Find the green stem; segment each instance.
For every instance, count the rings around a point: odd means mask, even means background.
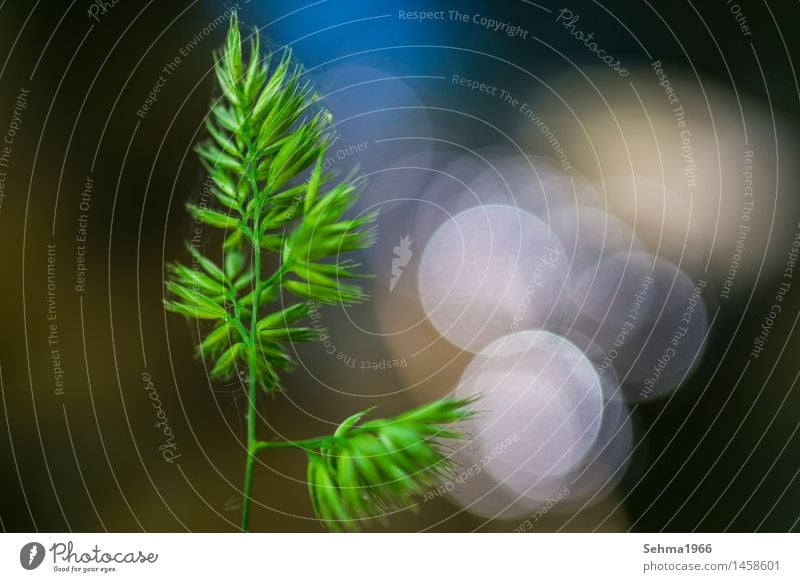
[[[257,452],[263,449],[294,448],[310,451],[328,447],[333,443],[337,441],[342,442],[346,441],[354,436],[365,433],[374,431],[374,427],[365,427],[359,426],[350,429],[345,436],[328,435],[301,440],[267,441],[257,441],[254,450]]]
[[[241,523],[241,531],[248,531],[252,487],[257,440],[256,435],[257,411],[256,403],[257,393],[256,362],[257,355],[257,327],[260,298],[260,291],[253,294],[248,346],[248,401],[247,424],[247,456],[245,469]],[[257,291],[261,286],[261,253],[259,231],[262,202],[257,200],[253,221],[253,230],[254,234],[251,240],[253,256],[253,277],[252,288]],[[248,166],[248,176],[253,197],[259,199],[258,183],[255,174],[256,164],[256,159],[251,159]],[[251,138],[248,131],[247,140],[248,150],[252,156],[254,151],[252,147]]]
[[[256,444],[255,451],[257,452],[263,449],[291,448],[295,448],[307,450],[316,450],[330,444],[334,437],[330,436],[326,436],[297,441],[258,441]]]
[[[252,294],[251,317],[248,342],[249,391],[247,421],[247,457],[245,470],[241,526],[242,531],[248,531],[252,486],[256,452],[263,447],[257,439],[256,432],[257,411],[256,406],[257,390],[256,363],[258,343],[257,333],[258,315],[261,293],[272,285],[279,283],[281,278],[289,269],[289,261],[285,262],[269,277],[265,281],[261,281],[261,256],[260,239],[255,235],[251,238],[253,254],[253,267],[254,279],[251,287],[256,291]],[[256,206],[253,232],[259,233],[261,206],[259,202]],[[257,183],[253,170],[255,165],[251,164],[249,178],[254,195],[258,196]]]
[[[256,336],[258,297],[254,297],[253,302],[248,350],[248,401],[247,424],[247,457],[245,470],[241,528],[243,532],[248,530],[250,504],[255,458],[257,407],[256,408],[257,389],[256,366],[255,360],[257,356],[256,347]],[[256,273],[260,273],[260,250],[258,244],[254,242]]]

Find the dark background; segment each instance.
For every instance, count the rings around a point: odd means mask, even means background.
[[[179,317],[165,314],[161,306],[164,262],[185,255],[182,244],[192,228],[182,204],[198,194],[204,174],[190,147],[196,143],[214,86],[210,54],[224,39],[225,26],[218,26],[184,57],[144,120],[135,115],[166,63],[230,5],[216,2],[121,1],[94,20],[87,15],[91,3],[5,1],[0,4],[0,129],[5,130],[21,88],[31,91],[14,144],[0,217],[2,415],[0,419],[0,527],[7,531],[232,531],[237,528],[244,420],[241,387],[209,383],[203,364],[192,357],[197,331]],[[724,1],[719,2],[573,2],[568,6],[608,49],[632,68],[650,65],[639,42],[672,71],[732,94],[765,114],[752,121],[763,142],[763,173],[772,175],[761,212],[778,218],[751,238],[747,260],[767,267],[744,274],[715,319],[703,363],[674,399],[635,407],[637,448],[626,476],[612,496],[569,523],[565,529],[587,531],[783,531],[800,529],[800,460],[797,320],[800,289],[792,289],[762,356],[748,361],[751,342],[771,304],[784,256],[797,224],[794,139],[799,128],[800,98],[795,70],[800,9],[797,3],[740,1],[753,37],[743,37]],[[299,59],[324,89],[326,68],[334,61],[376,67],[399,76],[449,76],[458,71],[523,93],[536,83],[521,68],[546,83],[595,65],[594,57],[553,23],[553,15],[527,2],[276,2],[255,0],[241,5],[242,22],[261,27],[274,49],[290,43]],[[451,390],[459,369],[444,370],[413,396],[398,390],[405,380],[401,373],[350,373],[328,362],[318,368],[326,383],[346,390],[328,390],[303,369],[285,380],[291,398],[261,399],[262,435],[307,436],[321,434],[363,404],[364,395],[380,394],[381,411],[388,414]],[[303,457],[282,450],[265,459],[257,472],[253,529],[277,531],[320,531],[307,502]],[[421,103],[432,108],[429,122],[437,137],[473,145],[502,145],[502,137],[440,109],[455,108],[507,129],[519,124],[514,111],[454,89],[447,81],[416,79],[412,84]],[[392,530],[511,531],[517,523],[473,517],[440,498],[418,512],[392,516]],[[520,24],[536,38],[524,41],[455,22],[399,22],[397,10],[456,9]],[[56,244],[56,298],[64,393],[56,395],[47,338],[47,244]],[[163,462],[142,375],[151,374],[178,443],[179,463]],[[86,291],[75,292],[76,234],[80,195],[87,175],[94,180],[88,224]],[[328,323],[340,344],[381,355],[389,349],[357,333],[335,309]],[[539,530],[560,530],[569,516],[549,517],[536,525]],[[375,311],[365,306],[352,315],[362,324],[374,324]],[[715,121],[737,133],[736,119],[719,115]],[[546,144],[529,143],[530,154],[550,155]],[[562,143],[582,140],[568,131],[560,133]],[[562,6],[544,0],[541,5],[556,11]],[[581,167],[588,177],[597,169]]]

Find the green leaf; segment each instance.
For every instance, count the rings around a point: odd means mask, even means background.
[[[237,230],[232,232],[227,236],[223,245],[223,252],[237,251],[237,252],[241,250],[244,240],[244,234],[241,230]],[[239,289],[237,287],[237,292]]]
[[[257,28],[252,37],[250,49],[249,62],[243,85],[243,91],[244,105],[251,106],[259,91],[263,85],[268,73],[267,67],[261,62],[260,55],[260,40]]]
[[[220,191],[225,195],[229,197],[238,199],[236,183],[227,171],[220,167],[214,167],[207,163],[206,162],[205,166],[208,171],[216,189]]]
[[[304,201],[304,209],[305,215],[309,213],[315,202],[320,186],[323,182],[323,166],[325,158],[325,152],[323,149],[319,155],[315,166],[310,177],[306,195]]]
[[[186,241],[185,246],[195,262],[199,265],[213,278],[220,282],[224,282],[224,275],[222,271],[214,262],[203,255],[198,248]]]
[[[184,265],[177,263],[173,263],[168,266],[168,271],[176,280],[186,287],[194,288],[196,287],[204,291],[213,296],[223,295],[225,291],[223,284],[202,272],[199,265],[195,268],[190,268]]]
[[[238,201],[234,198],[228,196],[222,192],[219,188],[213,187],[212,192],[219,202],[223,205],[229,209],[234,210],[241,214],[241,208]]]
[[[226,322],[206,335],[205,339],[197,346],[197,355],[202,357],[207,354],[212,356],[219,354],[230,345],[230,341],[236,333],[235,327]]]
[[[366,294],[362,291],[360,287],[353,285],[346,285],[341,283],[337,286],[324,286],[302,281],[286,280],[284,283],[285,288],[292,293],[300,297],[317,301],[327,304],[350,304],[362,301],[366,298]]]
[[[212,112],[217,122],[221,127],[234,134],[234,137],[238,136],[242,128],[243,120],[238,116],[236,111],[228,107],[222,103],[216,105],[212,108]]]
[[[291,52],[287,51],[280,63],[267,82],[261,91],[258,99],[253,108],[251,115],[254,120],[258,120],[262,118],[265,113],[269,112],[276,99],[280,94],[279,90],[283,83],[289,68],[291,60]]]
[[[211,371],[212,376],[226,379],[232,377],[236,370],[237,360],[244,360],[247,348],[243,342],[237,342],[231,346],[219,357],[215,366]]]
[[[365,416],[377,408],[374,406],[370,408],[353,414],[342,422],[334,433],[334,437],[344,437],[350,429]]]
[[[262,330],[279,328],[298,321],[305,318],[309,315],[310,311],[309,305],[304,302],[292,305],[281,310],[270,314],[259,320],[257,326],[258,330]]]
[[[189,305],[181,303],[175,301],[165,300],[164,303],[167,310],[192,318],[203,319],[219,319],[219,316],[216,311],[208,310],[196,305]]]
[[[359,426],[358,422],[372,409],[354,414],[343,422],[334,434],[316,454],[309,454],[309,482],[315,514],[332,530],[357,530],[360,521],[377,518],[386,510],[408,508],[414,504],[413,497],[434,486],[453,472],[454,464],[443,452],[440,444],[429,432],[447,432],[452,419],[464,420],[474,414],[471,409],[474,400],[445,399],[422,407],[393,419],[377,419]]]
[[[199,145],[195,148],[196,153],[204,159],[207,160],[212,168],[220,168],[237,173],[244,173],[245,167],[241,160],[226,153],[221,149],[209,142],[206,142]]]
[[[234,82],[238,82],[242,74],[242,65],[241,36],[238,21],[238,15],[234,10],[228,31],[226,47],[226,68]]]
[[[285,351],[283,347],[277,342],[269,340],[260,340],[259,343],[260,352],[264,358],[277,368],[287,370],[292,368],[295,362]]]
[[[207,130],[219,147],[232,156],[242,158],[243,156],[242,152],[238,148],[233,136],[224,134],[217,128],[212,119],[207,119],[205,123]]]
[[[267,357],[255,359],[255,376],[258,384],[264,392],[273,395],[282,390],[278,376],[274,369],[288,370],[293,366],[294,362],[285,353],[283,355],[286,362],[271,360]],[[264,348],[261,343],[258,347]],[[264,355],[263,349],[261,352]]]
[[[261,340],[300,342],[309,342],[316,339],[316,334],[314,330],[310,328],[279,328],[264,330],[258,333]]]
[[[227,53],[217,57],[217,62],[215,66],[215,73],[220,87],[223,91],[224,95],[229,102],[236,107],[240,105],[236,87],[236,82],[229,68]]]
[[[243,253],[233,250],[226,253],[225,258],[225,274],[231,280],[241,273],[246,264],[246,260]]]
[[[224,214],[217,211],[199,207],[193,204],[186,204],[187,210],[197,219],[210,226],[219,228],[230,229],[234,229],[239,225],[240,221],[234,216]]]
[[[168,292],[183,300],[184,303],[202,309],[204,313],[214,314],[218,318],[223,318],[227,317],[227,312],[223,306],[213,298],[203,295],[197,290],[187,288],[174,281],[167,281],[166,288]]]

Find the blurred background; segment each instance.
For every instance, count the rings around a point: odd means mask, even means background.
[[[475,439],[454,453],[463,471],[376,531],[797,531],[800,527],[800,393],[797,382],[800,222],[797,161],[800,95],[796,73],[798,4],[750,1],[697,3],[513,2],[356,1],[30,2],[0,2],[0,259],[3,281],[0,346],[0,527],[6,531],[236,531],[239,518],[246,400],[242,385],[210,382],[206,364],[193,358],[198,326],[162,309],[164,264],[186,256],[184,241],[197,234],[183,204],[200,196],[206,175],[191,148],[204,136],[203,121],[215,91],[212,51],[222,43],[231,10],[238,9],[243,26],[261,29],[268,54],[291,48],[335,118],[337,137],[325,165],[346,172],[359,167],[367,181],[356,212],[380,210],[378,243],[359,257],[373,273],[370,302],[350,309],[326,307],[318,315],[326,341],[294,347],[300,366],[284,379],[287,395],[259,400],[261,439],[296,439],[330,433],[344,417],[375,404],[386,417],[445,395],[483,393],[485,414],[470,427]],[[308,503],[304,456],[288,450],[263,455],[257,468],[252,528],[264,531],[322,531]],[[200,234],[210,250],[219,242],[210,232]]]

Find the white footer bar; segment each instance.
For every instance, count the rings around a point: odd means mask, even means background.
[[[346,582],[373,580],[384,582],[419,580],[427,582],[437,580],[504,582],[514,580],[688,580],[708,581],[719,580],[800,580],[800,535],[786,534],[362,534],[354,535],[306,534],[0,534],[0,580],[166,580],[193,575],[196,579],[226,582],[245,582],[254,575],[259,580]]]

